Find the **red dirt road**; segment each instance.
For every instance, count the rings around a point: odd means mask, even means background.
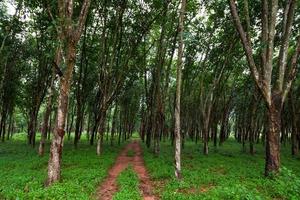
[[[119,174],[131,164],[134,170],[137,174],[139,178],[140,182],[139,187],[144,200],[157,200],[158,198],[153,195],[152,190],[152,184],[148,174],[146,170],[142,156],[142,150],[140,145],[137,141],[133,141],[124,148],[116,159],[115,163],[111,169],[110,169],[107,177],[98,189],[97,192],[97,199],[102,200],[111,200],[113,196],[118,190],[118,188],[116,180]],[[133,157],[127,156],[127,152],[130,150],[134,151],[135,153]]]

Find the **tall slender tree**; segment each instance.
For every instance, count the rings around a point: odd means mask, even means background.
[[[184,30],[184,20],[186,5],[186,0],[182,0],[181,2],[181,6],[179,18],[179,24],[178,28],[179,42],[178,53],[177,66],[176,87],[176,94],[175,115],[175,127],[174,131],[175,135],[175,175],[177,179],[181,179],[181,136],[180,115],[180,104],[181,90],[182,66],[183,60],[184,40],[183,36]]]
[[[62,153],[63,147],[63,140],[65,133],[65,123],[68,110],[68,103],[69,93],[71,84],[73,69],[75,64],[76,58],[76,46],[79,40],[84,27],[90,5],[90,0],[84,0],[81,9],[77,23],[73,19],[74,0],[58,0],[59,22],[60,20],[58,31],[59,42],[59,46],[57,49],[58,53],[57,55],[61,57],[56,60],[56,66],[61,73],[60,80],[60,91],[58,99],[58,105],[57,114],[54,131],[54,136],[52,140],[50,151],[50,156],[48,164],[48,177],[45,185],[50,185],[60,180],[61,164]],[[62,60],[65,60],[65,68],[64,72],[61,72],[60,68]],[[60,58],[64,55],[64,59]],[[65,47],[61,46],[65,44]]]

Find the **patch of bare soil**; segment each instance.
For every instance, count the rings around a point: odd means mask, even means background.
[[[117,158],[114,165],[109,171],[107,178],[103,181],[101,185],[97,190],[97,199],[102,200],[112,200],[113,196],[118,190],[118,188],[116,180],[118,176],[123,170],[127,168],[130,163],[138,176],[140,181],[140,185],[139,187],[144,200],[155,200],[160,199],[154,195],[152,191],[152,183],[146,170],[142,156],[142,149],[138,141],[134,141],[127,145],[121,152]],[[134,152],[134,156],[127,155],[129,150]]]

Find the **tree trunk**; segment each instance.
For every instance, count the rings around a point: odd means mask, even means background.
[[[75,148],[77,148],[78,142],[80,138],[82,133],[82,129],[84,114],[84,91],[83,85],[85,84],[86,80],[86,73],[87,63],[86,61],[85,69],[83,69],[84,60],[86,60],[86,42],[87,26],[85,26],[83,41],[81,53],[79,68],[79,76],[77,82],[76,95],[77,111],[77,115],[75,127],[75,131],[74,144]]]
[[[83,113],[82,115],[81,103],[78,103],[77,106],[77,116],[76,121],[75,130],[74,145],[76,149],[78,144],[78,143],[80,136],[80,132],[82,120],[83,116],[82,118]]]
[[[9,116],[9,123],[7,135],[7,140],[9,140],[12,133],[13,123],[13,115],[12,112]]]
[[[41,138],[39,148],[39,155],[42,156],[44,155],[45,143],[45,142],[47,135],[48,130],[49,120],[51,113],[52,103],[52,99],[54,91],[54,87],[55,73],[53,73],[50,87],[48,99],[45,113],[44,118],[44,120],[41,134]]]
[[[36,108],[33,108],[33,109],[30,115],[30,118],[28,126],[28,144],[32,145],[33,149],[35,146],[35,141],[36,133],[37,117]]]
[[[97,155],[101,155],[102,149],[103,138],[103,134],[105,129],[105,124],[106,114],[106,110],[101,110],[100,113],[101,117],[100,115],[99,126],[99,133],[97,143]]]
[[[120,114],[119,124],[118,137],[118,144],[120,147],[121,141],[122,127],[121,126],[121,111]]]
[[[51,133],[53,130],[53,120],[52,119],[57,117],[53,117],[53,114],[52,116],[50,112],[49,121],[49,127],[47,133],[47,140],[50,140],[51,134]]]
[[[59,101],[55,126],[53,134],[53,137],[50,149],[50,158],[48,164],[48,178],[46,184],[47,185],[51,185],[51,184],[60,180],[61,172],[61,162],[63,146],[63,141],[65,133],[65,124],[67,109],[69,91],[70,83],[70,79],[68,80],[63,79],[61,85],[61,87],[58,101]],[[74,50],[74,54],[73,55],[75,60],[75,49],[72,50]]]
[[[295,110],[295,107],[292,95],[290,93],[290,101],[292,113],[292,130],[291,134],[292,146],[292,155],[297,155],[299,151],[299,145],[298,136],[297,117]]]
[[[58,0],[58,6],[59,16],[61,20],[60,28],[64,30],[64,31],[59,32],[59,39],[61,43],[66,45],[65,48],[62,46],[58,47],[57,52],[59,58],[61,54],[65,53],[65,61],[66,69],[60,78],[60,91],[58,101],[57,117],[56,118],[55,128],[53,132],[53,137],[50,149],[50,155],[48,165],[48,177],[46,183],[47,186],[52,184],[60,180],[61,170],[61,162],[63,146],[63,141],[65,133],[65,127],[66,117],[68,110],[68,104],[69,94],[73,71],[76,60],[76,46],[80,38],[83,28],[85,24],[90,4],[90,0],[84,0],[82,4],[81,10],[78,18],[78,22],[75,28],[73,26],[74,21],[72,21],[73,7],[73,1],[66,1]],[[61,63],[60,62],[56,62],[56,67],[60,67]],[[59,61],[62,59],[57,59]]]
[[[205,124],[204,126],[205,126],[203,130],[203,153],[204,155],[208,155],[208,128]]]
[[[5,127],[6,122],[6,118],[7,114],[6,113],[8,112],[4,111],[2,113],[0,127],[0,134],[2,139],[1,139],[3,143],[5,140],[5,135],[6,131],[5,129],[6,125]]]
[[[91,117],[89,113],[88,115],[87,128],[86,133],[87,141],[91,140],[90,139],[90,119],[91,121],[90,117]]]
[[[182,72],[182,68],[183,58],[182,60],[183,54],[183,48],[184,40],[183,42],[184,21],[185,10],[186,4],[186,0],[182,0],[181,5],[179,20],[179,25],[178,29],[179,37],[178,58],[177,63],[177,67],[176,88],[176,95],[175,114],[174,112],[175,118],[175,125],[174,129],[175,139],[175,175],[177,179],[180,179],[182,175],[181,174],[181,135],[180,114],[180,102],[181,92]]]
[[[116,131],[117,117],[117,111],[118,107],[116,102],[116,105],[114,109],[113,117],[112,122],[111,132],[111,136],[110,141],[112,147],[114,143],[114,135]]]
[[[68,123],[67,124],[67,128],[68,140],[72,139],[71,138],[71,134],[73,126],[74,119],[76,106],[74,104],[72,107],[72,111],[73,112],[69,113],[68,118],[70,117],[71,119],[71,121],[67,120],[70,122]]]
[[[90,140],[90,145],[94,145],[94,140],[96,132],[98,126],[98,122],[96,120],[92,130]]]
[[[218,139],[217,137],[218,133],[217,135],[218,129],[218,127],[217,122],[214,122],[214,124],[212,128],[213,133],[214,147],[217,147],[217,141]],[[220,140],[221,142],[221,139]]]
[[[268,131],[266,137],[266,155],[265,172],[266,177],[272,173],[276,173],[279,171],[280,165],[280,146],[279,139],[281,127],[281,110],[280,105],[272,104],[268,109],[268,114],[269,124]]]
[[[250,120],[249,127],[249,136],[250,150],[250,154],[253,155],[254,155],[255,151],[254,146],[256,130],[256,123],[255,125],[256,118],[255,118],[257,110],[258,105],[260,101],[261,100],[256,97],[256,88],[255,88],[252,99],[251,104]]]

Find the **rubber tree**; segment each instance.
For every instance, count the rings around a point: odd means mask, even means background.
[[[73,69],[75,64],[76,58],[76,46],[80,38],[82,31],[84,27],[90,5],[90,0],[84,0],[82,3],[81,10],[79,14],[77,22],[73,20],[73,12],[74,4],[73,0],[58,0],[58,14],[59,20],[58,35],[59,45],[57,49],[57,54],[61,58],[57,58],[55,65],[60,72],[60,85],[58,101],[58,105],[57,114],[55,122],[55,127],[53,133],[53,138],[51,144],[50,151],[50,155],[48,165],[48,177],[46,183],[47,187],[48,186],[60,180],[61,172],[61,164],[63,145],[63,140],[65,133],[65,123],[68,110],[68,100],[72,77]],[[65,70],[61,71],[62,61],[65,61]],[[64,59],[61,57],[64,56]]]
[[[267,115],[269,124],[266,139],[265,175],[268,176],[273,173],[278,173],[280,166],[280,147],[279,138],[281,130],[281,114],[283,105],[290,90],[292,83],[296,76],[297,61],[300,53],[300,35],[296,36],[292,35],[293,22],[295,9],[297,4],[297,0],[290,0],[285,2],[285,6],[282,18],[282,30],[275,29],[280,15],[278,0],[269,1],[267,0],[261,0],[261,20],[260,53],[261,61],[260,63],[256,62],[252,40],[250,33],[251,25],[249,10],[249,2],[244,0],[245,20],[245,28],[243,25],[239,15],[237,5],[235,0],[229,0],[230,9],[234,24],[239,34],[252,76],[263,97],[268,113]],[[293,52],[289,53],[290,40],[295,39],[297,36],[297,42],[292,46]],[[275,43],[275,37],[276,32],[280,33],[279,41]],[[278,61],[275,64],[275,55],[279,53]],[[277,70],[272,70],[276,67]]]
[[[41,138],[38,152],[39,156],[44,156],[46,137],[47,139],[47,134],[49,127],[49,121],[52,109],[52,106],[55,87],[55,81],[56,75],[54,66],[52,69],[52,73],[50,86],[48,89],[48,94],[46,108],[43,118],[43,121],[41,133]]]
[[[184,27],[184,19],[186,7],[186,0],[182,0],[181,3],[181,8],[180,10],[178,32],[179,37],[178,44],[179,44],[178,49],[177,67],[176,86],[176,93],[175,114],[175,127],[174,131],[175,137],[175,175],[177,179],[181,179],[181,136],[180,115],[180,100],[181,94],[182,70],[184,43],[183,39]]]

